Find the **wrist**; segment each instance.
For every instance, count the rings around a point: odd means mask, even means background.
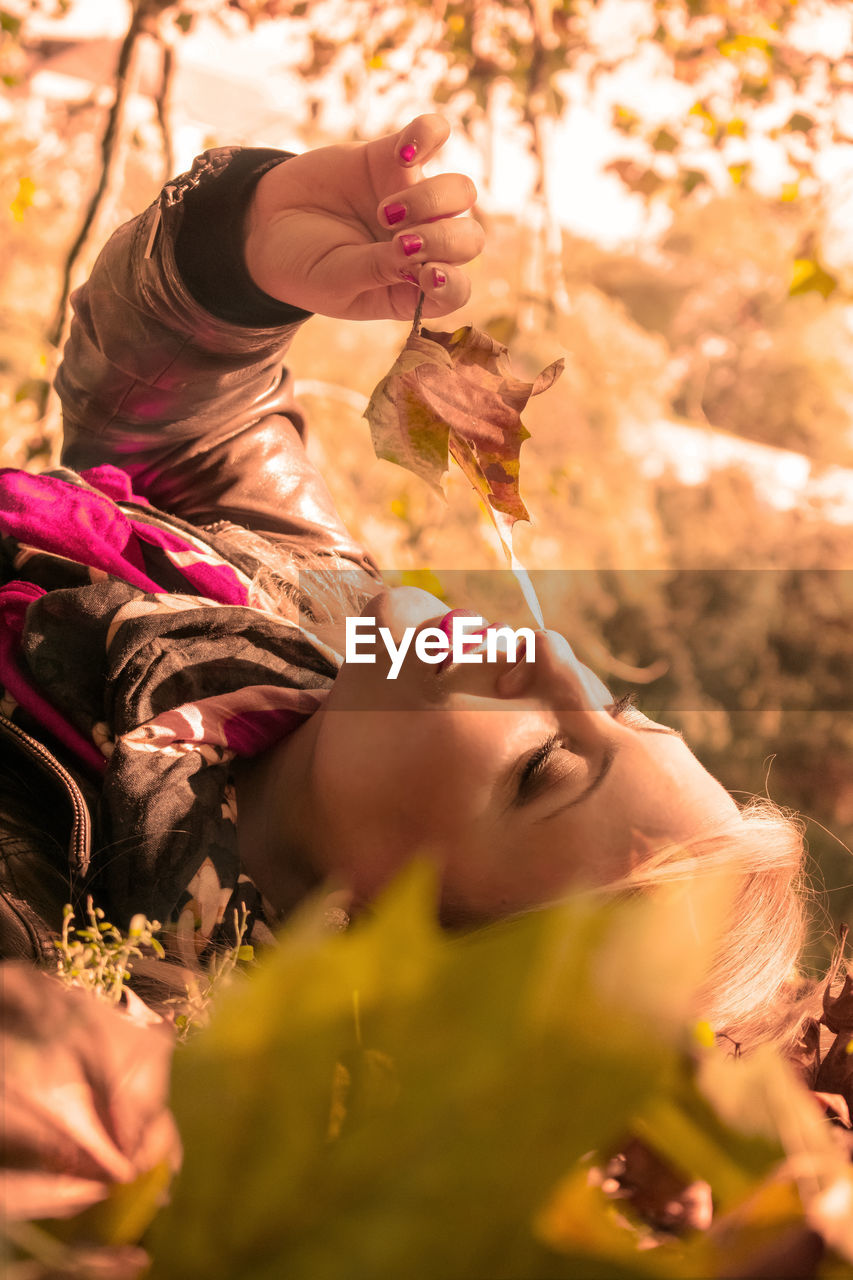
[[[246,260],[244,227],[259,184],[267,173],[277,168],[290,157],[288,153],[271,149],[246,148],[235,151],[233,158],[224,170],[201,181],[183,196],[183,216],[175,247],[176,262],[186,287],[198,303],[216,317],[230,323],[253,328],[276,327],[302,320],[309,314],[301,309],[290,307],[266,293],[256,282]]]
[[[271,188],[280,184],[280,175],[275,171],[281,167],[276,166],[260,175],[253,185],[243,213],[241,233],[243,263],[248,277],[253,286],[269,298],[280,304],[283,300],[276,298],[271,272],[268,265],[268,246],[270,242],[270,223],[275,206]]]

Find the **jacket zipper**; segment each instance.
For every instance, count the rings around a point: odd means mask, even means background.
[[[216,176],[226,168],[233,158],[236,148],[220,148],[215,156],[205,153],[195,158],[190,170],[166,183],[162,189],[156,205],[151,227],[143,256],[146,261],[151,258],[162,221],[164,209],[168,209],[179,203],[187,192],[194,189],[208,176]]]
[[[32,759],[63,785],[72,805],[73,815],[72,831],[69,843],[69,856],[77,871],[83,876],[88,872],[91,855],[91,819],[87,804],[79,787],[71,775],[41,743],[4,717],[0,717],[0,731],[15,740]]]

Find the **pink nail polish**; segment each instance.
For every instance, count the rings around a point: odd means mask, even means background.
[[[404,234],[399,237],[399,241],[405,254],[409,256],[420,252],[423,247],[423,241],[420,235],[414,234]]]
[[[409,143],[402,146],[399,151],[400,158],[405,164],[409,164],[415,159],[416,153],[416,147],[414,143]]]
[[[385,206],[384,213],[387,223],[393,226],[402,220],[406,215],[407,210],[404,204],[396,203]]]
[[[447,282],[447,277],[445,272],[437,268],[433,268],[432,275],[433,287],[438,288],[443,287]]]
[[[417,277],[412,273],[401,269],[400,274],[401,278],[413,284],[418,284],[419,282]]]

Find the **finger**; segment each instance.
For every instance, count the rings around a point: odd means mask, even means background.
[[[472,219],[456,219],[447,222],[414,228],[389,240],[370,244],[343,246],[325,257],[322,268],[325,285],[340,292],[345,283],[348,292],[356,293],[396,284],[402,279],[419,279],[422,265],[428,261],[445,266],[469,262],[481,252],[484,239],[483,227]]]
[[[435,155],[450,135],[450,124],[442,117],[434,112],[416,117],[398,132],[368,143],[366,147],[366,158],[371,180],[377,194],[399,189],[419,180],[421,176],[421,166]]]
[[[418,281],[424,293],[423,315],[429,319],[445,315],[465,305],[470,297],[471,283],[467,275],[460,269],[442,262],[427,262],[418,271]]]
[[[441,114],[418,115],[398,132],[365,144],[365,153],[370,181],[377,196],[409,187],[421,179],[421,167],[439,151],[450,134],[450,126]]]
[[[420,289],[424,290],[424,302],[423,315],[431,320],[463,307],[471,295],[471,284],[465,273],[455,266],[445,266],[441,264],[428,264],[421,268],[420,273],[410,276],[409,283],[393,285],[386,292],[392,307],[388,314],[395,320],[411,320],[414,315]]]
[[[424,164],[446,143],[451,131],[449,122],[442,116],[436,113],[427,113],[417,117],[404,127],[396,139],[396,155],[400,163],[406,167]]]
[[[484,246],[485,233],[479,223],[469,218],[459,218],[450,221],[414,227],[395,236],[391,242],[384,242],[384,247],[390,248],[396,262],[411,269],[413,264],[420,264],[429,260],[458,264],[470,261],[480,253]]]
[[[465,174],[449,173],[422,180],[405,190],[399,190],[384,199],[378,207],[377,218],[380,228],[396,231],[419,224],[449,219],[472,208],[477,198],[476,186]]]
[[[428,318],[442,316],[463,306],[470,296],[471,288],[467,277],[461,269],[440,264],[425,264],[418,272],[405,272],[405,277],[383,289],[371,288],[364,290],[350,302],[347,314],[352,318],[370,319],[385,318],[411,321],[415,313],[419,292],[422,286],[425,294],[423,314]]]

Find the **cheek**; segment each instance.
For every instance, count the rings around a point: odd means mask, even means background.
[[[571,878],[571,870],[554,850],[533,853],[527,842],[507,840],[498,837],[469,842],[465,847],[452,853],[445,867],[442,885],[443,914],[448,920],[492,919],[539,906],[558,896]]]
[[[495,846],[504,831],[503,800],[495,785],[515,757],[519,728],[531,736],[517,716],[510,718],[468,708],[397,712],[325,712],[312,766],[312,791],[318,818],[315,834],[323,865],[353,888],[361,900],[371,900],[412,856],[419,853],[435,859],[454,895],[477,900],[488,897],[490,911],[497,899],[520,892],[518,876],[524,885],[522,849],[501,860],[501,870],[490,894],[490,881],[496,870]]]
[[[630,838],[616,816],[605,833],[605,823],[588,822],[584,817],[569,823],[556,820],[554,825],[516,823],[493,824],[490,837],[473,842],[447,863],[444,880],[444,900],[447,916],[492,918],[541,906],[571,892],[596,887],[618,880],[630,870]]]
[[[334,713],[328,716],[317,742],[312,769],[312,789],[325,831],[362,848],[367,844],[372,858],[380,848],[413,847],[420,840],[444,835],[461,819],[473,791],[463,763],[472,753],[460,747],[440,712]]]

